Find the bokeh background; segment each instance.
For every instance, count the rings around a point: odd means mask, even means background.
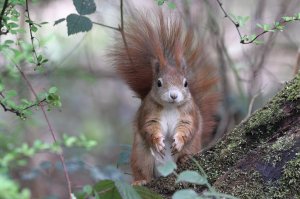
[[[74,135],[84,134],[87,138],[96,140],[98,144],[90,152],[78,147],[65,148],[64,152],[74,190],[78,190],[86,184],[92,184],[99,180],[109,178],[121,178],[130,181],[130,170],[127,163],[132,141],[132,122],[140,101],[114,72],[114,67],[106,56],[118,32],[95,24],[91,31],[68,36],[65,22],[53,26],[55,21],[72,13],[77,13],[71,0],[43,0],[30,3],[31,20],[39,22],[50,22],[42,26],[35,35],[38,53],[42,53],[50,61],[46,64],[44,73],[34,71],[32,65],[26,64],[21,67],[37,91],[43,91],[52,86],[56,86],[59,90],[62,103],[61,109],[54,109],[48,113],[51,123],[59,139],[63,134]],[[188,30],[196,32],[203,41],[205,48],[218,70],[220,81],[219,89],[223,97],[217,116],[218,125],[211,143],[213,143],[258,108],[265,104],[277,91],[281,89],[284,83],[292,78],[299,69],[300,55],[299,49],[300,45],[300,22],[289,23],[282,32],[268,33],[259,39],[265,43],[259,45],[251,44],[245,45],[241,44],[236,28],[224,15],[216,1],[212,0],[174,0],[177,9],[171,10],[166,5],[162,6],[165,12],[177,12],[184,22]],[[30,189],[32,193],[32,198],[66,198],[66,185],[58,157],[53,153],[40,153],[29,159],[28,166],[11,168],[11,174],[22,186]],[[242,0],[227,0],[223,2],[224,10],[237,16],[250,16],[249,20],[244,27],[239,28],[241,32],[248,35],[262,32],[255,24],[270,24],[280,20],[282,16],[292,16],[300,11],[300,0],[294,0],[254,0],[250,1]],[[1,146],[12,141],[16,147],[24,141],[31,145],[36,138],[47,142],[53,141],[41,112],[37,109],[31,117],[23,121],[13,114],[4,112],[0,109],[0,128]],[[97,7],[97,11],[89,16],[93,21],[117,27],[120,22],[119,1],[95,0]],[[23,80],[15,81],[10,78],[10,74],[17,71],[7,71],[5,60],[0,56],[0,77],[7,87],[17,90],[20,95],[34,99]],[[126,0],[124,5],[125,13],[137,10],[150,10],[158,7],[154,0]],[[125,22],[128,15],[124,15]],[[19,6],[20,11],[25,9]]]

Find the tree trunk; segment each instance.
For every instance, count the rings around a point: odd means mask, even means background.
[[[277,94],[266,106],[252,114],[249,118],[237,126],[232,132],[227,134],[224,138],[213,147],[202,152],[194,156],[208,176],[209,181],[218,191],[236,196],[240,198],[300,198],[300,73],[293,80],[286,84],[284,89]],[[206,187],[191,185],[174,184],[176,178],[173,174],[164,178],[162,177],[154,180],[146,186],[159,193],[166,198],[170,198],[176,190],[184,188],[191,187],[200,194]],[[197,166],[190,160],[182,164],[178,165],[178,173],[184,170],[197,170]]]

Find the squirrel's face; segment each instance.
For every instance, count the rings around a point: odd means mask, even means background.
[[[191,98],[190,92],[188,87],[188,83],[183,70],[179,70],[178,68],[170,66],[168,66],[163,69],[158,71],[154,76],[152,88],[151,93],[152,96],[159,104],[164,105],[173,105],[178,106],[185,103],[187,101]]]

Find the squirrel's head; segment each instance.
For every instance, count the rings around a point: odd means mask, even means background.
[[[165,64],[161,63],[157,60],[153,60],[151,64],[153,69],[153,81],[151,90],[150,94],[155,101],[160,104],[164,106],[172,105],[179,106],[183,104],[187,101],[190,100],[191,96],[188,86],[188,82],[186,76],[186,65],[184,61],[180,63],[176,64],[165,63]]]

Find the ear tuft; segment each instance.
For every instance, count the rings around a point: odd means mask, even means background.
[[[181,69],[184,71],[186,71],[187,67],[187,63],[186,63],[185,59],[182,59],[181,64]]]
[[[158,74],[160,70],[161,65],[160,64],[158,60],[157,59],[153,59],[151,62],[151,63],[153,70],[154,74]]]

